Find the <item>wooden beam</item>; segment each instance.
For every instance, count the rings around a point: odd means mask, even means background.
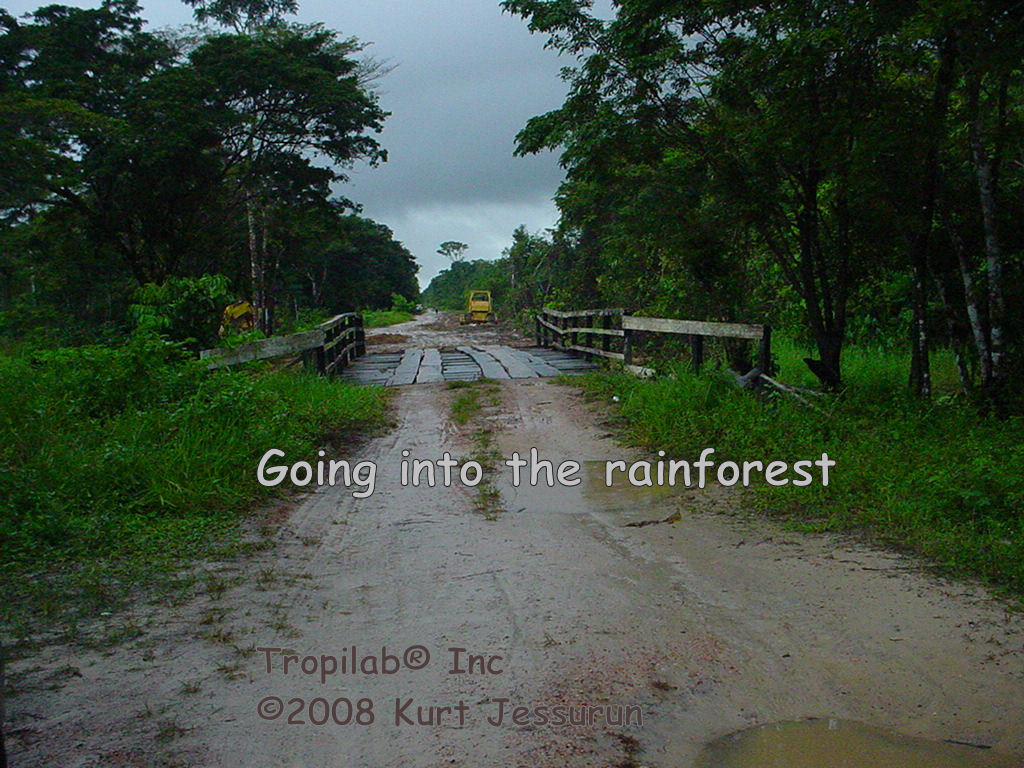
[[[398,366],[387,382],[387,386],[399,386],[413,383],[416,379],[423,356],[424,352],[422,349],[407,349],[404,355]]]
[[[480,368],[483,377],[493,379],[509,379],[510,375],[506,370],[492,355],[487,352],[467,346],[458,346],[457,350],[470,356],[477,364]]]
[[[579,333],[597,335],[623,337],[625,332],[621,329],[604,328],[596,327],[572,327],[565,329],[566,333],[578,332]]]
[[[429,348],[425,350],[415,381],[416,384],[425,383],[434,383],[443,381],[442,368],[442,362],[439,349],[435,348]]]
[[[337,344],[357,335],[358,328],[354,326],[342,330],[335,338],[324,343],[324,349],[329,350],[336,346]]]
[[[578,345],[560,345],[561,349],[576,351],[583,353],[596,355],[610,359],[621,361],[625,359],[624,354]]]
[[[557,326],[542,319],[538,315],[537,321],[540,325],[552,331],[560,336],[562,333],[562,329]]]
[[[200,351],[200,360],[209,360],[208,369],[214,369],[249,362],[303,352],[305,350],[322,346],[324,342],[324,331],[320,329],[284,336],[278,336],[246,343],[233,348],[217,348]]]
[[[533,378],[538,377],[538,373],[534,370],[528,362],[515,355],[512,349],[506,346],[492,345],[485,345],[480,348],[492,355],[507,371],[510,378],[515,379]]]
[[[556,318],[592,317],[624,314],[625,310],[621,308],[610,308],[562,311],[546,308],[542,308],[540,312]]]
[[[623,319],[623,329],[637,331],[705,336],[721,338],[739,338],[761,340],[764,335],[764,326],[760,325],[683,320],[660,318],[639,317],[625,315]]]

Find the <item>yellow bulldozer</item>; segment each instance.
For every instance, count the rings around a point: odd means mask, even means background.
[[[460,324],[489,323],[496,323],[496,316],[493,311],[492,301],[490,291],[484,290],[473,290],[469,292],[467,303],[467,310],[460,318]]]
[[[245,300],[241,300],[228,305],[223,312],[221,324],[218,335],[223,338],[230,333],[243,333],[253,329],[255,322],[255,310],[251,303]]]

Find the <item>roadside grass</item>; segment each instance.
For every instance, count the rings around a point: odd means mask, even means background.
[[[809,487],[754,485],[749,497],[755,508],[784,519],[789,525],[810,530],[855,532],[881,543],[918,554],[947,573],[978,576],[1018,597],[1024,595],[1024,447],[1021,416],[1000,422],[986,418],[955,393],[955,370],[950,359],[936,355],[934,375],[938,395],[926,404],[907,394],[905,356],[895,352],[853,348],[844,357],[846,389],[838,395],[807,394],[815,410],[782,393],[758,396],[737,389],[729,373],[710,370],[697,377],[678,365],[672,375],[645,381],[621,372],[602,372],[583,378],[582,385],[597,396],[618,398],[618,408],[632,441],[673,458],[696,460],[702,448],[714,447],[716,464],[726,460],[794,461],[819,458],[824,451],[836,461],[827,488],[820,485],[820,472]],[[808,353],[789,343],[777,345],[780,382],[809,388],[815,381],[800,359]]]
[[[445,388],[459,392],[452,398],[449,408],[451,421],[462,428],[473,422],[473,428],[469,435],[472,452],[470,456],[461,459],[460,464],[472,460],[479,463],[484,472],[484,477],[476,487],[474,502],[474,511],[492,521],[501,511],[500,492],[493,482],[492,478],[502,459],[494,441],[495,428],[492,422],[480,418],[485,408],[500,406],[500,385],[486,379],[471,381],[449,382]]]
[[[362,312],[364,324],[365,328],[375,328],[388,326],[397,324],[407,322],[415,318],[414,313],[392,309],[390,310],[367,310]]]
[[[195,361],[183,360],[176,347],[156,337],[135,337],[119,348],[84,347],[0,356],[0,583],[6,598],[0,608],[0,620],[17,635],[43,623],[73,634],[78,622],[112,610],[134,587],[147,586],[168,594],[191,588],[189,578],[175,575],[189,558],[239,555],[253,544],[240,539],[238,522],[260,500],[283,491],[259,486],[254,469],[265,451],[272,447],[285,451],[285,462],[314,458],[317,447],[349,441],[360,431],[379,428],[387,422],[387,393],[381,388],[359,388],[303,373],[273,370],[258,365],[243,371],[207,371]]]

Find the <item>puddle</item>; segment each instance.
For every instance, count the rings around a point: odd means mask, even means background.
[[[815,719],[805,721],[776,723],[729,734],[705,747],[693,768],[1022,768],[1024,761],[976,747],[912,738],[856,722],[831,719]]]
[[[602,461],[585,461],[581,470],[583,495],[603,510],[627,509],[650,504],[676,495],[685,490],[685,486],[633,486],[629,481],[627,474],[617,470],[612,473],[612,486],[606,486],[606,463]]]

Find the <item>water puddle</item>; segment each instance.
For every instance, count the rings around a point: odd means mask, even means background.
[[[638,506],[648,506],[680,493],[686,487],[675,487],[666,485],[642,486],[632,486],[626,474],[620,471],[614,471],[611,476],[612,486],[606,485],[606,463],[602,461],[585,461],[581,470],[583,495],[601,509],[606,511],[634,508]]]
[[[1020,768],[1024,762],[980,748],[953,743],[937,742],[903,736],[890,731],[856,722],[831,719],[814,719],[798,722],[782,722],[736,732],[721,738],[705,747],[693,768]]]

